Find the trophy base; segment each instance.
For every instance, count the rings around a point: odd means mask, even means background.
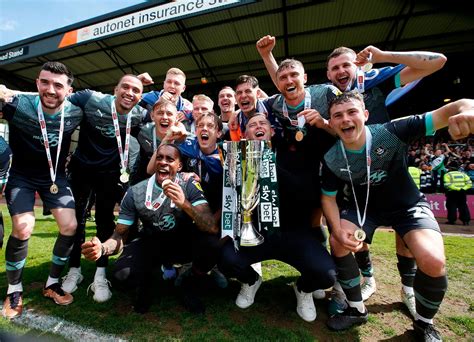
[[[254,238],[248,239],[241,238],[240,241],[240,246],[247,247],[257,246],[263,243],[264,241],[264,240],[263,236],[259,235],[261,236],[255,236]]]

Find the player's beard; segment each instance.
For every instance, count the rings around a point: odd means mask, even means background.
[[[56,112],[57,112],[63,103],[65,99],[61,100],[57,97],[49,97],[46,95],[41,95],[40,98],[41,103],[43,108],[51,110],[53,110]],[[49,100],[48,102],[46,99],[46,98]]]

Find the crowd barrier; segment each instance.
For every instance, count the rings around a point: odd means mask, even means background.
[[[436,193],[434,194],[426,194],[427,199],[436,218],[437,217],[445,218],[447,217],[446,202],[446,198],[445,194],[441,193]],[[467,195],[467,200],[469,211],[470,209],[471,218],[474,218],[474,195]]]

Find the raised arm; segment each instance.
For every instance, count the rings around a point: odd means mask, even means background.
[[[438,130],[445,127],[449,126],[450,132],[459,128],[460,121],[456,120],[455,116],[460,115],[469,115],[464,117],[466,118],[471,117],[471,120],[463,120],[463,123],[468,125],[468,130],[464,128],[462,132],[468,133],[469,129],[472,134],[472,129],[474,126],[472,115],[474,115],[474,100],[470,99],[462,99],[457,101],[450,103],[440,108],[433,111],[432,114],[433,126],[434,130]],[[459,134],[458,133],[456,139],[460,139]]]
[[[439,70],[443,67],[447,60],[446,56],[440,53],[420,51],[399,52],[395,51],[384,51],[372,46],[368,46],[357,54],[356,63],[358,65],[366,64],[370,55],[372,56],[371,63],[386,63],[403,64],[407,66],[400,72],[400,80],[402,85],[406,84],[413,81],[429,75]]]
[[[14,96],[21,93],[24,94],[36,94],[34,93],[24,93],[16,90],[12,90],[6,87],[5,85],[1,84],[0,85],[0,102],[10,102],[13,96]]]
[[[272,51],[276,44],[276,39],[274,36],[266,35],[258,40],[256,44],[256,48],[263,60],[266,68],[275,86],[278,88],[277,83],[276,73],[278,68],[278,64],[275,59],[273,55]]]
[[[459,114],[450,117],[448,127],[449,125],[449,132],[452,138],[456,140],[461,139],[467,137],[471,134],[474,134],[474,110],[469,110]]]

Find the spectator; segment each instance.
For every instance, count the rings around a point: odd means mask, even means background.
[[[469,194],[474,195],[474,162],[468,163],[467,170],[465,171],[468,176],[469,176],[472,183],[471,188],[467,190],[467,194]]]
[[[421,161],[420,165],[420,169],[422,170],[420,178],[420,191],[426,194],[427,193],[433,193],[433,185],[432,180],[433,182],[432,174],[430,166],[426,163]]]
[[[463,172],[453,169],[444,175],[444,185],[446,189],[446,205],[448,213],[448,219],[447,224],[455,224],[457,217],[457,211],[459,211],[459,217],[463,224],[464,225],[469,225],[470,215],[467,203],[466,191],[472,188],[472,182],[469,176]]]

